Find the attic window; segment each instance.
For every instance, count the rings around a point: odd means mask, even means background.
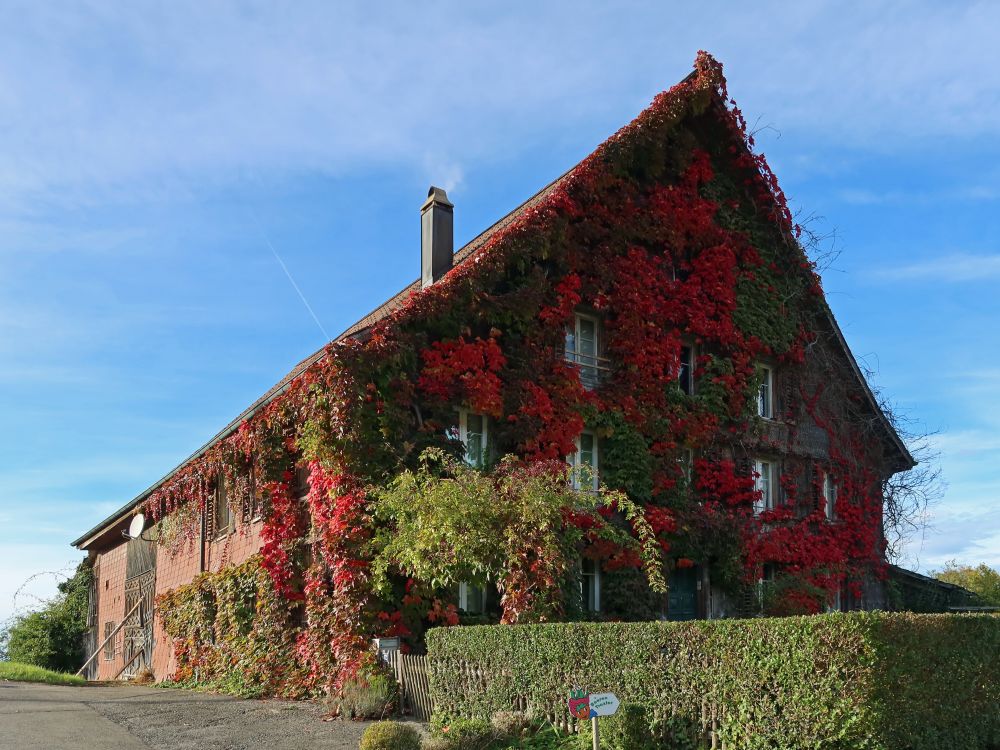
[[[220,536],[230,531],[233,525],[233,515],[229,503],[224,474],[220,472],[215,493],[213,512],[213,530],[215,535]]]

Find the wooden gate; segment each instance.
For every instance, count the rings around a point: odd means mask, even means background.
[[[414,718],[425,722],[430,720],[432,712],[432,704],[430,693],[427,664],[427,659],[426,655],[404,654],[398,651],[392,651],[384,654],[384,657],[394,672],[400,688],[401,710],[410,712]]]
[[[126,618],[123,628],[123,669],[120,675],[121,679],[131,679],[144,667],[151,666],[154,642],[153,627],[153,608],[155,592],[155,574],[156,552],[155,542],[134,538],[127,543],[127,553],[124,612],[135,612]]]

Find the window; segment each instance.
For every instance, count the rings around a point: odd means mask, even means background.
[[[832,520],[836,518],[837,485],[833,476],[828,473],[824,473],[823,480],[823,500],[826,519]]]
[[[565,358],[578,366],[581,382],[585,388],[592,389],[598,385],[602,376],[608,369],[606,360],[600,356],[602,349],[600,321],[596,317],[580,314],[576,314],[573,328],[567,329],[565,343]]]
[[[582,605],[585,612],[597,613],[601,611],[600,597],[601,593],[601,573],[600,564],[596,561],[584,558],[581,565],[581,577],[580,582]]]
[[[488,421],[485,416],[472,413],[464,409],[459,411],[459,426],[457,438],[466,446],[465,461],[470,465],[481,469],[485,463],[488,437]]]
[[[838,586],[837,590],[833,593],[828,602],[826,609],[827,612],[838,612],[843,611],[843,600],[841,588]]]
[[[224,474],[220,472],[217,483],[213,513],[213,530],[216,535],[221,535],[227,532],[231,529],[233,522],[232,510],[229,505]]]
[[[483,614],[485,610],[486,596],[485,588],[464,582],[459,584],[459,609],[468,614]]]
[[[680,363],[678,377],[678,382],[682,392],[688,395],[693,395],[694,391],[694,368],[695,364],[694,355],[694,350],[692,346],[682,345],[680,352]]]
[[[694,460],[694,451],[691,449],[683,449],[681,456],[677,459],[683,476],[686,482],[690,484],[692,480]]]
[[[773,394],[773,370],[769,367],[765,366],[761,368],[762,372],[762,378],[758,394],[758,415],[763,418],[768,419],[773,419],[774,415]]]
[[[599,465],[597,440],[594,434],[590,432],[584,432],[576,439],[576,451],[568,458],[572,468],[572,488],[579,490],[597,490],[599,486],[598,469]]]
[[[754,461],[755,484],[755,490],[759,493],[759,497],[754,501],[754,510],[755,514],[774,509],[776,504],[777,488],[774,475],[774,465],[771,461],[758,460]]]
[[[104,659],[107,661],[112,661],[115,656],[115,639],[110,636],[115,632],[116,624],[114,621],[106,621],[104,625],[104,639],[106,642],[104,646]]]

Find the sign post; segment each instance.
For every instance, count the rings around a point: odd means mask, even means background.
[[[580,720],[588,718],[592,719],[592,728],[593,750],[599,750],[599,717],[613,715],[617,711],[620,704],[619,699],[611,692],[599,693],[587,693],[584,689],[574,688],[570,693],[570,697],[568,701],[568,707],[571,715]]]

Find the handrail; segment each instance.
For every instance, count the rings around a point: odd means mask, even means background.
[[[144,600],[140,598],[132,609],[125,616],[116,628],[104,640],[91,656],[85,662],[75,674],[79,677],[87,667],[101,652],[107,643],[112,640],[125,625],[128,620],[143,603]]]

